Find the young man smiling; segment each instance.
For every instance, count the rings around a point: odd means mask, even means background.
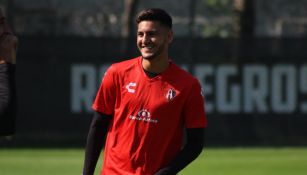
[[[163,9],[148,9],[141,11],[136,20],[137,24],[137,46],[142,56],[111,65],[105,74],[93,105],[94,114],[87,140],[83,175],[93,175],[102,147],[104,135],[107,132],[102,171],[101,175],[175,175],[195,159],[201,152],[203,148],[204,130],[207,125],[204,107],[204,99],[201,93],[201,88],[197,79],[177,66],[169,58],[168,52],[169,46],[173,39],[172,19]],[[183,145],[184,128],[187,134],[186,143]]]

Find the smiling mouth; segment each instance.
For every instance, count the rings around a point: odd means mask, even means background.
[[[147,45],[145,46],[141,46],[141,48],[150,49],[154,48],[153,47],[152,45]]]
[[[149,47],[143,47],[147,49],[152,49],[154,47],[151,46]]]
[[[144,53],[149,53],[153,52],[153,48],[143,47],[142,50]]]

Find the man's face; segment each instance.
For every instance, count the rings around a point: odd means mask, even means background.
[[[172,41],[173,35],[171,30],[164,26],[159,23],[161,22],[153,21],[143,21],[138,24],[137,35],[137,45],[140,51],[143,58],[148,60],[153,59],[159,56],[168,52],[168,44]]]

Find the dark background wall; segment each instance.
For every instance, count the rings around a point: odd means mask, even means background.
[[[227,39],[220,39],[216,38],[202,39],[177,38],[171,46],[171,56],[174,61],[194,74],[202,84],[206,95],[207,104],[206,109],[209,122],[207,145],[214,146],[277,146],[294,145],[298,146],[307,144],[307,97],[307,66],[306,61],[307,41],[303,39],[279,39],[269,38],[249,40]],[[132,46],[129,53],[121,53],[120,49],[127,41],[121,39],[111,38],[47,37],[20,37],[20,46],[18,51],[17,76],[18,107],[17,130],[15,137],[11,140],[1,140],[1,145],[24,146],[80,146],[84,145],[87,132],[92,115],[90,105],[96,93],[102,74],[109,64],[139,55],[134,46],[135,40],[128,41]]]
[[[111,63],[138,56],[135,45],[134,37],[135,29],[134,19],[137,12],[144,8],[153,7],[163,8],[171,14],[174,20],[175,39],[171,47],[171,56],[174,61],[195,75],[203,86],[206,96],[206,109],[209,122],[207,145],[216,146],[283,146],[287,145],[306,146],[307,82],[306,53],[307,42],[306,1],[302,0],[195,0],[172,0],[164,1],[148,0],[144,1],[134,0],[93,0],[89,1],[79,0],[0,0],[0,7],[4,10],[9,22],[19,39],[17,71],[18,111],[16,134],[13,138],[0,139],[0,146],[83,146],[92,115],[91,104],[104,71]]]

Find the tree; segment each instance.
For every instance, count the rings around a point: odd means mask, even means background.
[[[133,34],[134,25],[134,21],[133,20],[136,13],[137,7],[139,0],[124,0],[124,4],[123,21],[123,25],[121,33],[121,36],[124,38],[128,38],[132,36]]]
[[[123,24],[121,32],[121,36],[123,39],[121,43],[121,53],[123,53],[125,55],[130,55],[133,50],[133,48],[130,43],[134,35],[133,36],[134,26],[134,22],[133,20],[136,13],[137,8],[139,0],[124,0],[124,10],[123,14],[122,23]]]
[[[236,16],[236,32],[238,37],[243,38],[251,38],[254,36],[255,20],[254,0],[234,0],[234,5]]]

